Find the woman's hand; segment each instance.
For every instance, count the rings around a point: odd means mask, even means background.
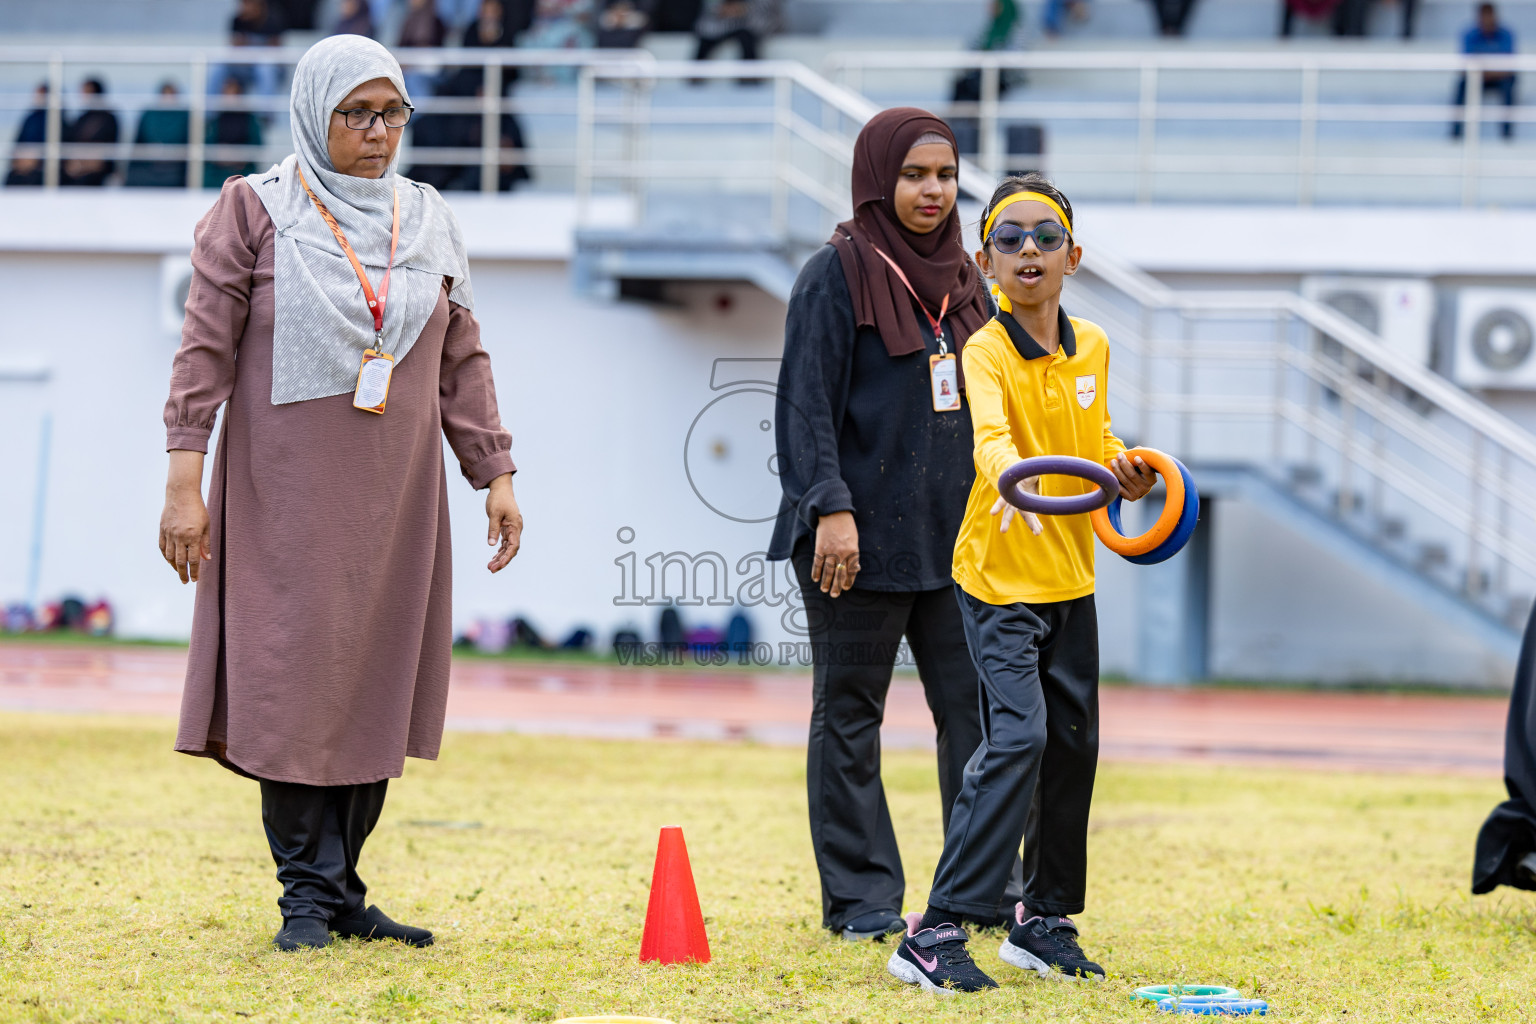
[[[820,584],[820,590],[834,598],[852,587],[859,570],[858,534],[852,512],[842,511],[819,516],[816,530],[815,553],[812,569],[812,579]]]
[[[1156,481],[1156,472],[1145,463],[1141,456],[1128,457],[1125,453],[1121,453],[1109,463],[1109,467],[1120,482],[1120,497],[1130,501],[1136,501],[1148,493]]]
[[[170,464],[159,534],[160,548],[165,559],[177,572],[183,584],[199,580],[201,560],[211,559],[210,536],[210,520],[202,497],[201,485],[204,456],[201,452],[182,450],[170,451]]]
[[[493,546],[500,543],[500,547],[487,566],[490,572],[495,573],[506,567],[519,551],[523,520],[513,492],[512,474],[508,473],[495,478],[490,484],[486,504],[486,511],[488,519],[488,544]]]
[[[1043,525],[1036,514],[1022,511],[1008,502],[1000,495],[990,510],[990,514],[995,516],[1001,514],[1000,533],[1008,532],[1012,519],[1017,515],[1022,515],[1024,521],[1034,536],[1038,536],[1042,533]],[[1027,493],[1039,495],[1039,477],[1028,477],[1018,483],[1019,488]]]

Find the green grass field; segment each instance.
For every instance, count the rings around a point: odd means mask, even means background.
[[[171,753],[171,723],[0,714],[0,1021],[541,1021],[600,1012],[654,1015],[682,1022],[1123,1021],[1161,1016],[1127,997],[1137,985],[1179,981],[1230,984],[1267,999],[1280,1019],[1320,1021],[1516,1021],[1536,1018],[1536,897],[1511,891],[1473,901],[1466,888],[1474,832],[1502,789],[1492,780],[1107,764],[1101,771],[1094,815],[1084,944],[1111,972],[1103,986],[1043,982],[1000,963],[994,936],[972,943],[979,963],[1003,983],[998,993],[940,999],[904,987],[884,972],[889,947],[847,944],[819,930],[819,895],[806,832],[801,751],[734,745],[596,742],[497,735],[449,735],[440,763],[409,762],[360,865],[375,900],[397,918],[435,928],[439,943],[428,951],[346,941],[315,953],[284,955],[270,949],[278,890],[259,824],[257,788],[210,763]],[[683,824],[711,937],[713,963],[666,968],[636,962],[658,827]],[[909,874],[908,909],[921,908],[940,840],[934,766],[926,755],[888,754],[885,776]]]

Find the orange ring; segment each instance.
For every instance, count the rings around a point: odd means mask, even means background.
[[[1185,500],[1183,479],[1174,460],[1166,454],[1154,449],[1138,447],[1126,452],[1127,457],[1138,456],[1164,479],[1167,492],[1164,505],[1158,519],[1148,531],[1136,537],[1128,538],[1116,532],[1109,520],[1107,507],[1092,511],[1090,517],[1096,536],[1109,550],[1122,556],[1135,556],[1149,553],[1169,538],[1178,527]]]

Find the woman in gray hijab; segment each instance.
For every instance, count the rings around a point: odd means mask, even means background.
[[[486,497],[491,573],[503,569],[517,552],[523,523],[512,490],[511,438],[500,422],[488,356],[480,344],[463,240],[453,213],[436,190],[395,173],[396,150],[412,108],[397,62],[380,44],[360,36],[334,36],[315,45],[295,67],[290,105],[295,153],[262,174],[230,178],[195,232],[194,273],[164,416],[171,462],[159,546],[182,580],[197,582],[192,639],[176,750],[208,757],[260,783],[263,823],[283,890],[277,946],[287,950],[326,945],[331,934],[429,945],[431,932],[398,924],[367,902],[356,868],[361,847],[380,816],[388,779],[402,776],[405,757],[436,758],[443,730],[451,640],[451,555],[442,438],[445,434],[466,479]],[[205,505],[201,489],[204,453],[220,406],[224,415]]]

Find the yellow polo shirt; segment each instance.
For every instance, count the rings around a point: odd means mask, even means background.
[[[1044,532],[1038,537],[1017,517],[1006,534],[999,532],[1000,518],[989,513],[999,494],[996,484],[1002,472],[1020,459],[1041,455],[1071,455],[1106,464],[1126,448],[1113,433],[1107,406],[1108,339],[1100,326],[1060,313],[1060,346],[1049,354],[1008,314],[1000,314],[972,335],[962,350],[965,390],[973,421],[976,476],[954,550],[952,576],[967,594],[989,604],[1044,603],[1071,600],[1094,593],[1094,535],[1088,515],[1040,516]],[[1042,495],[1086,494],[1094,485],[1073,477],[1047,476],[1039,481]]]

